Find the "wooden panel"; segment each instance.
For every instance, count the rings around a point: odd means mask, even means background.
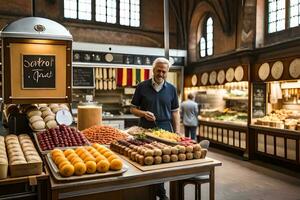
[[[200,131],[200,136],[203,137],[204,137],[204,126],[202,125],[200,125],[200,129],[199,133]]]
[[[230,146],[231,144],[233,147],[234,141],[234,134],[233,130],[230,130],[228,131],[229,135],[228,141],[230,142],[228,142]]]
[[[241,134],[240,143],[241,141],[241,146],[240,147],[244,149],[246,149],[246,133],[244,132],[239,133]]]
[[[12,43],[10,48],[11,58],[10,56],[11,62],[11,67],[13,72],[19,72],[17,73],[11,73],[11,94],[12,98],[35,98],[39,97],[62,98],[66,98],[66,68],[66,45],[55,45],[33,44],[22,44]],[[20,56],[24,54],[32,54],[55,55],[56,65],[55,64],[56,78],[55,89],[22,89],[22,78],[21,71],[22,73],[21,67],[22,67],[21,63],[22,61]]]
[[[276,137],[276,156],[283,157],[285,156],[285,152],[284,139],[283,137]]]
[[[274,155],[274,138],[273,136],[267,135],[266,138],[266,153],[273,155]]]
[[[234,146],[239,147],[240,146],[240,142],[239,131],[235,131],[234,134]]]
[[[228,130],[227,129],[223,129],[223,143],[228,144]]]
[[[217,140],[217,128],[215,127],[213,127],[213,140]]]
[[[212,130],[213,132],[212,128],[213,127],[208,127],[208,138],[212,139],[213,137],[213,135]]]
[[[222,142],[222,128],[218,128],[218,141],[221,142]]]
[[[122,158],[142,171],[150,171],[155,170],[166,169],[174,167],[192,165],[194,165],[206,163],[213,162],[213,160],[209,158],[205,158],[189,160],[181,161],[166,163],[159,164],[146,166],[143,166],[138,163],[131,160],[129,158],[122,155],[120,155]]]
[[[294,160],[296,160],[296,140],[291,139],[287,139],[287,159]]]
[[[257,136],[257,151],[264,152],[265,152],[265,145],[264,136],[266,135],[258,133]]]
[[[204,126],[204,137],[208,138],[208,126]]]

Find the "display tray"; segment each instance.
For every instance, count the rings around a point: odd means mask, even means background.
[[[40,162],[31,163],[21,164],[13,165],[9,165],[10,175],[10,177],[19,177],[24,176],[37,175],[42,174],[43,161]]]
[[[46,161],[52,174],[54,179],[61,182],[77,181],[82,180],[98,178],[101,178],[115,176],[119,176],[121,175],[128,170],[128,166],[125,165],[124,164],[122,169],[118,171],[110,171],[103,173],[86,174],[79,176],[74,175],[69,177],[64,177],[59,174],[59,171],[56,165],[51,158],[49,153],[45,156],[46,160]]]
[[[184,166],[191,165],[201,164],[211,162],[213,162],[213,160],[209,158],[191,159],[193,160],[178,161],[174,162],[157,164],[153,165],[143,166],[136,162],[131,160],[127,157],[119,154],[120,157],[128,162],[134,166],[142,171],[150,171],[164,169],[168,168]]]
[[[145,133],[148,138],[153,140],[161,142],[166,144],[173,145],[177,145],[181,143],[179,142],[175,142],[165,139],[151,135],[147,133]]]
[[[38,133],[33,133],[33,134],[35,141],[36,145],[37,143],[38,150],[42,155],[46,155],[46,154],[50,153],[51,150],[42,150],[42,149],[39,143],[37,136]],[[78,147],[82,147],[80,146],[69,146],[65,147],[54,147],[62,150],[64,150],[69,148],[73,148],[73,149]],[[92,144],[88,143],[90,144],[83,145],[85,146],[89,146]]]
[[[229,121],[213,120],[207,120],[203,118],[199,119],[201,125],[201,121],[206,122],[216,123],[219,124],[234,125],[238,126],[247,127],[247,122],[233,122]]]

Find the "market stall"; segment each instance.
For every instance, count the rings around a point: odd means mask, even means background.
[[[272,161],[290,164],[294,166],[299,166],[300,162],[300,148],[299,144],[300,138],[300,86],[299,82],[300,74],[300,69],[299,64],[300,60],[298,56],[294,55],[295,56],[280,57],[265,59],[260,59],[254,67],[251,73],[252,79],[252,108],[251,131],[253,135],[254,143],[253,149],[256,157],[262,157],[271,159]]]
[[[248,106],[249,102],[248,95],[248,65],[240,65],[224,68],[217,68],[213,70],[201,70],[198,72],[190,75],[186,80],[185,96],[189,93],[195,93],[195,100],[199,106],[199,135],[200,139],[209,139],[212,143],[235,149],[242,152],[246,152],[248,148],[247,142],[248,126]]]

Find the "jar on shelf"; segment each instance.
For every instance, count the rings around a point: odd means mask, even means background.
[[[95,125],[101,125],[102,123],[102,105],[97,103],[98,102],[80,102],[78,106],[77,123],[77,127],[79,130],[83,130],[87,128],[89,128]]]

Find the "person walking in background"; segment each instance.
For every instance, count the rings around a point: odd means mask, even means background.
[[[188,99],[181,104],[181,110],[183,121],[184,128],[185,132],[185,137],[190,137],[194,140],[196,140],[196,131],[198,123],[198,118],[197,120],[198,112],[198,105],[194,100],[195,97],[194,96],[191,92],[189,95],[188,93]]]
[[[136,89],[131,102],[132,106],[130,110],[133,115],[140,117],[139,127],[148,128],[153,128],[157,127],[168,131],[173,132],[179,133],[180,129],[180,122],[179,105],[177,93],[176,89],[173,85],[166,81],[168,71],[170,67],[170,63],[167,59],[163,58],[157,58],[153,63],[153,76],[152,78],[142,82],[137,85]],[[164,188],[164,183],[162,183],[157,185],[156,191],[156,195],[162,200],[167,200],[166,191]]]

